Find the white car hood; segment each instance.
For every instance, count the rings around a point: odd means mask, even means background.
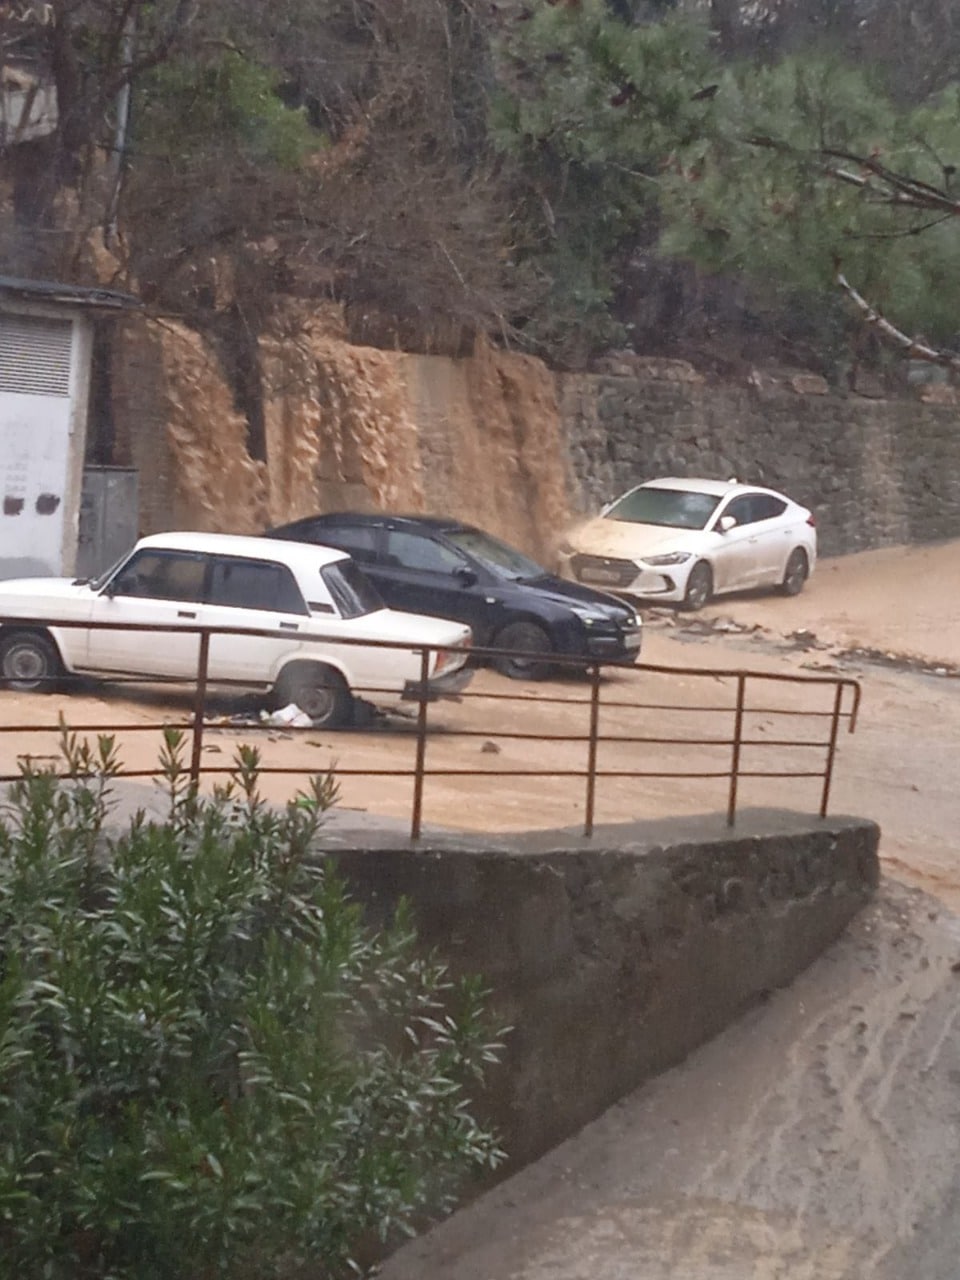
[[[18,601],[27,602],[41,600],[46,601],[88,599],[92,597],[90,586],[86,583],[78,584],[75,580],[68,578],[45,577],[29,579],[13,579],[0,581],[0,615],[6,607]]]
[[[677,551],[695,552],[703,546],[704,530],[687,530],[597,517],[575,530],[568,540],[577,551],[593,555],[634,559]]]

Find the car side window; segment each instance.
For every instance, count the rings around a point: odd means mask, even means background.
[[[738,527],[752,523],[755,519],[753,503],[755,499],[750,495],[742,495],[732,500],[724,510],[721,515],[734,517]]]
[[[387,535],[387,564],[414,570],[452,575],[457,569],[468,567],[467,561],[453,550],[429,537],[403,530],[390,530]]]
[[[218,557],[213,560],[208,604],[264,611],[300,614],[308,613],[302,594],[289,568],[279,564],[228,557]]]
[[[144,550],[133,556],[107,586],[110,593],[117,596],[188,602],[198,602],[202,599],[207,558],[199,554]]]
[[[332,528],[318,523],[310,527],[310,541],[323,545],[327,545],[347,552],[358,562],[364,564],[373,563],[377,557],[377,542],[378,528],[373,525],[338,525]]]
[[[782,515],[786,509],[786,503],[770,495],[762,494],[753,495],[753,520],[760,521],[773,519]]]

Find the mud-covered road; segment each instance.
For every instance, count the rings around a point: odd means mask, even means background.
[[[960,1245],[960,1219],[955,1216],[960,1156],[960,973],[960,924],[919,892],[888,886],[844,938],[786,991],[778,993],[678,1067],[631,1096],[555,1151],[387,1262],[382,1280],[686,1280],[956,1280]]]
[[[656,646],[742,662],[745,649],[795,669],[840,669],[864,680],[864,715],[856,737],[844,743],[836,796],[839,808],[881,821],[885,879],[878,897],[838,943],[788,989],[775,994],[683,1064],[631,1095],[580,1134],[388,1261],[382,1280],[840,1280],[957,1280],[960,1268],[960,922],[949,909],[960,910],[960,678],[960,545],[882,552],[828,563],[800,600],[741,599],[716,605],[692,628],[661,622]]]
[[[720,601],[693,620],[652,614],[643,653],[648,663],[853,675],[864,685],[858,733],[842,739],[831,809],[878,820],[886,882],[876,903],[818,964],[674,1070],[630,1097],[571,1141],[387,1262],[382,1280],[884,1280],[955,1280],[960,1274],[960,924],[949,912],[960,909],[960,544],[874,552],[823,563],[801,598],[745,597]],[[474,831],[566,826],[582,817],[582,798],[565,779],[430,779],[426,821]],[[385,768],[412,761],[412,725],[399,721],[352,734],[254,732],[266,762],[320,770],[332,761],[354,768]],[[453,766],[520,763],[520,745],[497,734],[494,712],[466,703],[440,711],[427,755]],[[598,794],[598,822],[723,809],[723,789],[655,782],[604,783]],[[153,726],[189,709],[189,700],[91,691],[61,703],[72,723],[105,724],[122,719]],[[409,817],[410,778],[345,778],[342,809],[371,821]],[[540,733],[569,727],[584,689],[569,680],[528,687],[521,722]],[[804,783],[752,784],[742,802],[816,810],[817,794]],[[0,743],[4,773],[28,750],[45,762],[56,749],[55,735],[5,735]],[[29,725],[56,720],[50,699],[5,696],[5,722]],[[248,732],[225,723],[207,736],[204,762],[225,761]],[[120,735],[126,764],[145,768],[157,759],[155,733]],[[569,758],[567,746],[540,743],[537,763],[548,769]],[[671,677],[671,701],[702,698],[689,678]],[[479,738],[458,738],[448,731],[468,722],[484,730]],[[482,671],[476,687],[497,693],[507,684]],[[618,673],[610,680],[638,683],[642,673]]]

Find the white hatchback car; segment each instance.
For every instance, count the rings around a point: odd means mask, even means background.
[[[559,547],[560,575],[630,597],[678,602],[691,611],[701,608],[714,594],[773,586],[788,595],[798,595],[816,564],[817,552],[815,521],[811,512],[777,491],[737,483],[695,479],[665,478],[642,483],[605,507],[599,516],[574,530]]]
[[[121,562],[96,581],[43,578],[0,582],[0,675],[7,686],[24,691],[48,687],[63,673],[196,681],[201,637],[189,627],[265,630],[271,635],[210,634],[208,680],[272,692],[280,705],[295,703],[321,728],[350,723],[357,693],[368,694],[373,702],[417,696],[422,672],[421,646],[429,646],[428,690],[431,697],[458,693],[469,681],[470,628],[460,623],[389,610],[349,555],[326,547],[230,535],[171,533],[143,538]],[[127,623],[186,629],[167,631],[108,629],[102,625]],[[375,647],[369,641],[400,642],[401,648]],[[59,620],[86,625],[57,626]]]

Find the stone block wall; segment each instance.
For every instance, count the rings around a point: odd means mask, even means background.
[[[659,361],[600,374],[560,376],[560,409],[575,508],[591,515],[606,501],[644,479],[668,475],[732,478],[784,490],[816,513],[822,555],[841,554],[879,546],[960,537],[960,409],[949,394],[932,401],[831,394],[821,379],[805,376],[778,383],[758,377],[742,385],[709,382],[681,361]]]

